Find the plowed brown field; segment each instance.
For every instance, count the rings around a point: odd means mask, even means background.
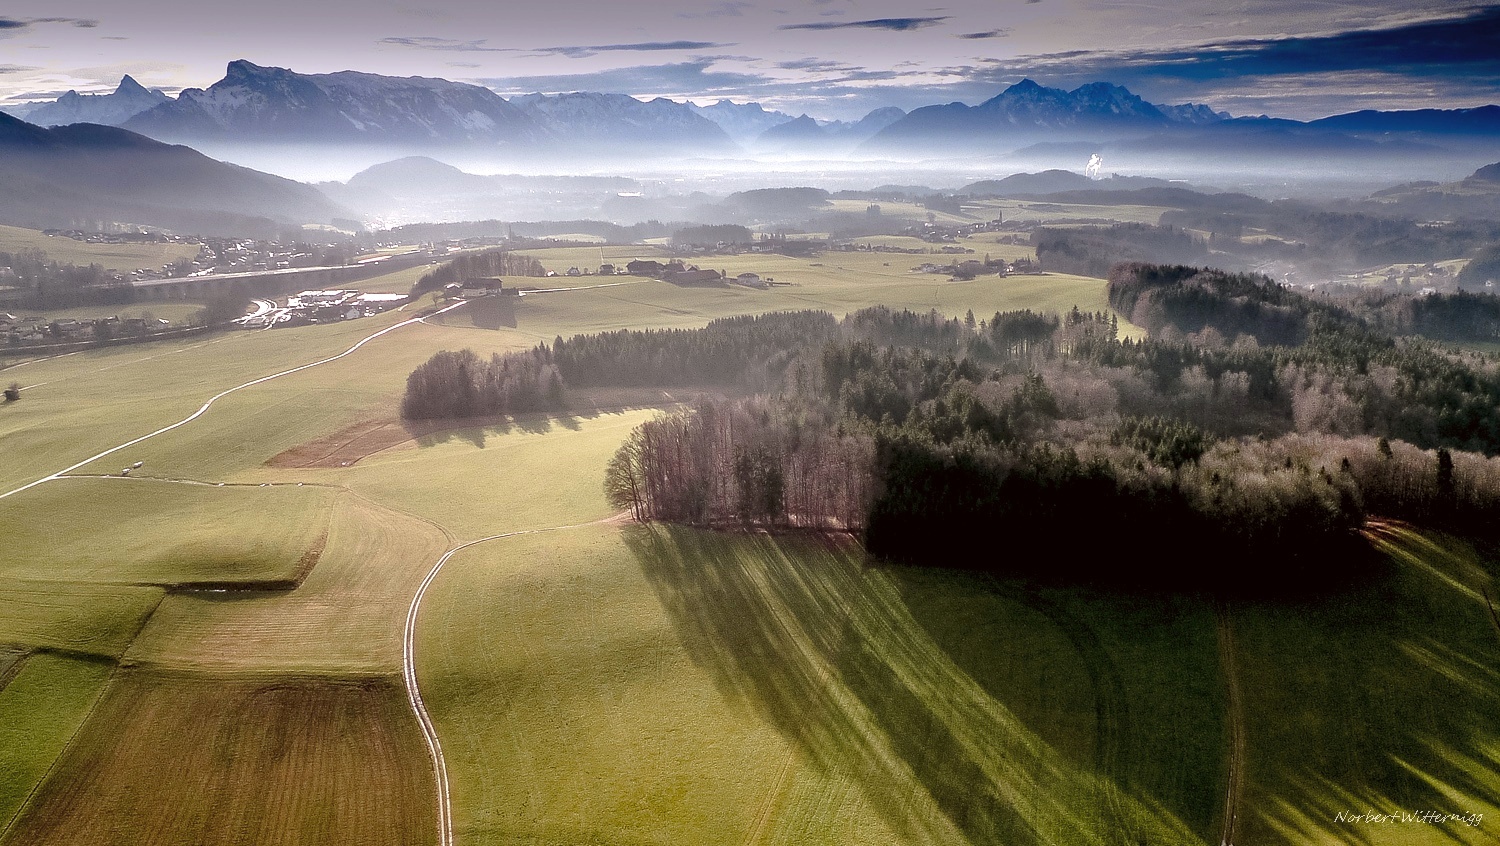
[[[197,844],[201,846],[335,844],[427,844],[436,839],[434,788],[421,738],[397,679],[228,678],[123,669],[81,733],[4,839],[5,844],[92,846],[99,844]]]

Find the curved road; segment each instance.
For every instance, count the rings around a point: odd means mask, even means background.
[[[218,400],[244,389],[341,359],[353,353],[371,341],[395,330],[419,322],[421,318],[411,318],[376,332],[362,339],[343,352],[333,356],[255,379],[220,392],[209,399],[195,412],[179,421],[127,442],[108,449],[42,478],[0,494],[0,500],[44,483],[55,480],[95,461],[190,423],[207,412]],[[462,300],[433,314],[442,314],[464,305],[466,301]]]

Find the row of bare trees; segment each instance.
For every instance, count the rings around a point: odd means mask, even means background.
[[[874,489],[874,441],[869,435],[842,434],[823,420],[805,421],[791,407],[762,398],[735,401],[701,400],[692,407],[664,415],[637,428],[612,459],[606,471],[606,493],[614,506],[629,509],[637,520],[659,520],[704,525],[745,524],[858,531],[863,528]]]

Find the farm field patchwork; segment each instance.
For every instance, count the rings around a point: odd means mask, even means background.
[[[128,663],[242,673],[293,672],[306,675],[339,676],[351,673],[393,675],[400,671],[402,626],[412,595],[428,569],[448,545],[445,535],[433,525],[346,493],[332,508],[332,519],[326,518],[327,544],[316,565],[295,589],[279,591],[175,592],[166,597],[125,656]]]
[[[1240,842],[1405,844],[1409,829],[1339,828],[1333,815],[1391,801],[1486,813],[1486,827],[1419,831],[1434,842],[1485,843],[1500,763],[1500,639],[1481,602],[1494,565],[1411,536],[1391,545],[1401,574],[1387,587],[1286,620],[1273,609],[1095,594],[946,573],[869,566],[855,546],[801,537],[614,526],[600,487],[606,461],[631,428],[694,391],[624,394],[619,408],[509,418],[414,436],[340,467],[267,465],[275,456],[359,424],[391,421],[407,372],[438,349],[516,350],[556,335],[622,326],[696,326],[729,314],[798,308],[845,312],[877,302],[949,313],[1105,308],[1101,281],[1054,275],[954,282],[906,273],[889,255],[848,253],[812,262],[768,256],[807,280],[775,290],[679,288],[649,279],[614,288],[520,298],[514,326],[485,326],[462,309],[374,340],[349,357],[228,396],[197,421],[130,449],[147,475],[232,483],[223,487],[140,479],[58,479],[0,501],[1,568],[0,647],[16,672],[0,696],[0,826],[42,785],[0,843],[209,842],[437,842],[436,784],[400,681],[402,624],[417,586],[446,548],[489,535],[589,524],[490,541],[455,554],[429,590],[416,625],[417,673],[447,759],[458,845],[525,842],[864,843],[1212,843],[1220,840],[1230,770],[1241,775]],[[0,413],[0,432],[20,455],[0,471],[15,486],[192,413],[208,395],[337,352],[408,315],[394,314],[335,326],[228,335],[194,345],[153,344],[40,362],[16,372],[45,385]],[[1231,712],[1223,656],[1226,619],[1243,700]],[[152,587],[224,580],[282,588],[217,592]],[[1427,680],[1397,697],[1367,694],[1371,677]],[[1246,761],[1229,759],[1234,730],[1247,741]],[[79,472],[119,472],[124,453]]]
[[[85,721],[113,672],[113,665],[102,661],[67,657],[43,653],[27,655],[16,674],[0,692],[0,843],[22,842],[8,836],[16,814],[46,777],[57,759]]]

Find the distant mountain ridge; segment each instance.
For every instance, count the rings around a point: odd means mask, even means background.
[[[1040,140],[1066,140],[1097,137],[1124,132],[1147,133],[1175,126],[1200,126],[1230,119],[1229,115],[1198,104],[1163,106],[1152,104],[1123,87],[1103,82],[1091,83],[1070,91],[1045,87],[1027,78],[974,107],[958,102],[916,109],[877,133],[864,147],[874,151],[898,149],[927,144],[941,147],[990,145],[1002,140],[1017,147]]]
[[[806,114],[772,127],[762,133],[749,145],[753,150],[771,152],[836,153],[849,151],[907,115],[904,111],[895,107],[885,107],[871,112],[858,121],[850,123],[842,121],[820,122]]]
[[[188,142],[202,140],[270,141],[308,143],[404,143],[454,145],[530,146],[551,139],[553,134],[522,109],[484,87],[424,77],[397,78],[350,71],[313,75],[236,60],[228,64],[225,77],[205,90],[186,88],[177,99],[134,116],[123,126],[161,140]]]
[[[92,124],[79,124],[49,129],[0,113],[0,207],[0,222],[33,228],[78,227],[85,222],[112,221],[154,225],[202,234],[275,233],[279,224],[328,223],[334,218],[355,216],[308,185],[211,159],[189,148],[162,143],[123,129]]]
[[[140,113],[172,99],[159,90],[145,88],[129,75],[125,75],[114,92],[107,94],[80,94],[75,90],[70,90],[54,101],[33,106],[17,116],[39,126],[60,126],[78,123],[89,123],[114,126],[121,124]]]
[[[745,151],[818,156],[846,155],[916,157],[1001,154],[1040,145],[1084,144],[1126,153],[1171,156],[1215,152],[1285,156],[1399,156],[1441,147],[1471,154],[1500,137],[1500,105],[1451,110],[1361,111],[1306,122],[1274,118],[1236,118],[1201,104],[1155,104],[1121,86],[1099,81],[1067,91],[1024,79],[976,106],[959,103],[925,106],[906,113],[892,107],[876,109],[857,122],[819,120],[723,99],[707,107],[658,98],[646,102],[621,93],[533,94],[506,99],[483,86],[425,77],[393,77],[353,71],[307,75],[240,59],[229,63],[224,78],[205,89],[186,88],[175,100],[145,89],[127,76],[110,95],[65,95],[56,102],[20,107],[47,124],[86,122],[120,125],[162,141],[197,144],[226,153],[233,144],[362,145],[389,147],[393,156],[438,153],[460,147],[519,158],[556,156],[742,156]]]
[[[601,146],[681,150],[707,154],[740,152],[738,146],[718,124],[683,104],[662,97],[645,102],[624,94],[577,92],[557,95],[533,94],[512,98],[511,102],[555,135],[558,143],[571,147],[596,148]]]
[[[792,121],[793,117],[779,111],[766,111],[760,103],[736,104],[724,98],[705,108],[691,103],[687,106],[698,114],[714,122],[737,143],[748,144],[773,127]]]

